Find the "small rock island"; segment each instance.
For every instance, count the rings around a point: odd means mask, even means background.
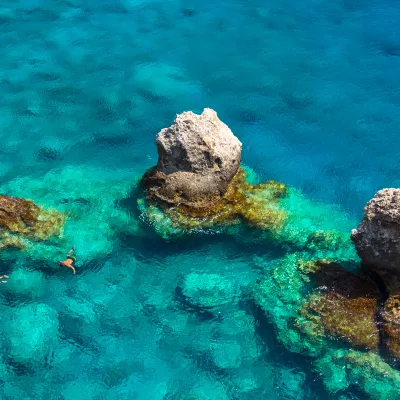
[[[219,120],[216,112],[210,109],[205,109],[201,115],[197,115],[190,111],[179,114],[171,127],[162,129],[155,139],[159,157],[157,166],[150,171],[146,177],[150,195],[155,198],[173,205],[181,204],[198,207],[207,207],[213,201],[220,199],[226,192],[229,184],[237,173],[240,166],[242,144],[225,124]]]
[[[280,210],[269,207],[286,194],[286,186],[273,180],[255,186],[246,181],[246,173],[240,164],[241,160],[242,143],[218,117],[216,111],[206,108],[199,116],[190,111],[180,114],[169,128],[162,129],[157,136],[158,164],[144,175],[142,183],[147,193],[147,199],[162,209],[163,213],[182,229],[213,226],[219,223],[233,223],[243,218],[247,223],[265,229],[272,229],[281,224],[284,219],[284,213]]]

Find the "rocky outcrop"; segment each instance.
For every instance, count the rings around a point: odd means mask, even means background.
[[[389,270],[400,273],[400,189],[381,189],[367,204],[364,209],[364,219],[358,227],[352,231],[351,237],[355,244],[359,255],[365,265],[370,266],[377,270]]]
[[[39,207],[31,201],[15,197],[0,195],[0,248],[12,245],[14,243],[16,248],[20,243],[17,238],[23,236],[36,240],[44,240],[58,232],[66,220],[64,215],[55,211],[47,211]]]
[[[379,286],[384,298],[381,315],[385,344],[392,355],[400,358],[400,188],[387,188],[379,191],[367,204],[364,209],[364,219],[358,227],[352,231],[351,238],[355,244],[358,254],[362,260],[364,269],[368,271]]]
[[[276,230],[281,227],[286,217],[286,213],[276,205],[279,200],[287,194],[287,186],[271,180],[261,184],[252,184],[247,181],[245,170],[240,166],[242,145],[227,126],[219,120],[216,112],[206,108],[200,116],[190,112],[179,114],[171,127],[163,129],[157,136],[156,141],[159,156],[158,164],[144,175],[142,183],[147,193],[147,209],[143,209],[152,224],[158,226],[169,226],[182,230],[210,228],[220,224],[233,224],[243,220],[250,225],[266,230]],[[163,216],[168,218],[168,222],[161,222]],[[158,213],[162,209],[162,216]]]
[[[205,109],[201,115],[197,115],[190,111],[177,115],[175,122],[168,128],[162,129],[157,136],[156,143],[159,157],[157,166],[147,173],[144,180],[150,196],[171,205],[180,204],[199,207],[203,206],[207,207],[212,201],[224,195],[229,184],[236,174],[240,166],[242,145],[227,126],[219,120],[216,112],[210,109]]]

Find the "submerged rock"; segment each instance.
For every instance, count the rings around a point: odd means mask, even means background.
[[[18,242],[13,242],[8,234],[27,236],[28,237],[35,240],[44,240],[53,235],[58,233],[65,221],[65,215],[54,211],[47,211],[39,207],[31,201],[20,198],[0,195],[0,241],[2,237],[7,238],[6,243],[9,245],[14,245],[18,247]]]
[[[264,276],[255,286],[254,297],[256,302],[274,322],[278,329],[279,339],[292,351],[314,355],[324,351],[324,347],[329,347],[327,338],[332,337],[339,338],[357,347],[372,349],[377,349],[379,344],[379,331],[376,325],[375,318],[380,294],[374,283],[366,277],[357,275],[344,269],[338,264],[325,260],[312,260],[302,259],[301,255],[293,254],[270,264]],[[280,317],[275,317],[274,312]]]
[[[25,245],[23,241],[19,238],[15,236],[7,234],[0,234],[0,251],[6,248],[14,248],[21,249],[25,247]]]
[[[396,274],[400,276],[400,189],[389,188],[380,190],[367,204],[364,209],[364,219],[358,227],[352,231],[351,237],[356,247],[358,253],[363,262],[363,264],[376,272],[385,280],[386,275]]]
[[[324,355],[315,361],[315,369],[322,377],[327,390],[332,393],[347,389],[349,386],[353,386],[364,393],[361,397],[375,400],[379,400],[397,398],[400,388],[400,373],[391,367],[381,359],[381,357],[373,352],[362,352],[354,350],[336,349],[327,350]]]
[[[185,277],[182,288],[182,292],[191,304],[203,308],[211,308],[216,307],[236,301],[238,297],[238,290],[230,279],[216,274],[208,274],[206,273],[200,274],[193,272]]]
[[[26,300],[30,300],[41,297],[43,293],[46,285],[46,281],[43,275],[40,271],[30,271],[24,268],[20,268],[14,269],[12,273],[12,277],[4,287],[4,291],[8,293],[8,294],[17,298],[21,301]]]
[[[230,340],[229,341],[215,344],[212,345],[212,355],[213,361],[216,366],[221,369],[225,369],[238,368],[241,363],[241,348],[239,344],[234,341]]]
[[[379,295],[379,291],[373,282],[367,278],[362,277],[345,270],[338,264],[321,260],[309,263],[309,275],[318,289],[318,293],[311,295],[302,310],[303,317],[313,320],[320,331],[340,338],[355,346],[370,349],[377,349],[379,342],[379,332],[375,322],[375,317]]]
[[[384,330],[387,340],[386,344],[389,350],[392,354],[398,358],[400,358],[400,296],[390,296],[385,303],[383,315]]]
[[[51,350],[57,341],[59,324],[58,320],[58,316],[55,310],[44,304],[30,304],[20,308],[13,314],[11,319],[7,324],[6,330],[7,336],[7,343],[9,347],[9,354],[13,361],[16,362],[31,365],[44,365],[50,361]]]
[[[286,217],[286,212],[277,206],[278,200],[286,194],[286,186],[280,183],[273,181],[268,181],[262,184],[253,185],[247,182],[245,172],[241,167],[235,176],[228,186],[225,194],[211,203],[206,207],[192,207],[185,205],[180,205],[169,208],[164,208],[164,212],[171,220],[184,229],[201,228],[211,227],[221,223],[234,223],[238,222],[240,218],[250,225],[263,229],[270,230],[276,230],[281,227]]]
[[[242,145],[227,126],[219,120],[216,112],[210,109],[205,109],[201,115],[197,115],[190,111],[179,114],[171,127],[162,129],[156,139],[156,143],[159,157],[157,166],[152,169],[145,177],[145,182],[151,197],[173,205],[182,204],[199,207],[209,205],[213,199],[219,198],[226,192],[228,185],[238,171],[240,165]]]

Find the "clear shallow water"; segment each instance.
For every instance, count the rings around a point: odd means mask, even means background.
[[[400,8],[395,1],[312,1],[296,5],[288,1],[241,1],[213,4],[197,1],[45,1],[0,2],[1,63],[0,84],[0,192],[29,198],[44,206],[70,212],[63,238],[36,245],[22,253],[2,253],[2,270],[12,277],[7,285],[1,285],[2,333],[1,397],[5,399],[36,398],[69,399],[286,399],[365,398],[365,394],[353,388],[336,395],[327,392],[308,358],[290,352],[278,342],[273,326],[255,309],[250,292],[261,271],[253,257],[260,256],[266,261],[282,256],[283,251],[267,242],[251,244],[216,235],[165,241],[155,235],[137,217],[132,189],[142,173],[156,162],[155,134],[173,121],[174,115],[188,109],[199,113],[205,106],[213,107],[243,143],[243,160],[264,179],[275,179],[300,189],[311,199],[338,205],[355,225],[362,216],[362,207],[380,187],[399,186],[399,77],[400,49],[398,24]],[[226,279],[231,300],[210,314],[187,303],[181,289],[190,273],[219,275]],[[74,244],[80,260],[76,277],[58,268],[56,261]]]

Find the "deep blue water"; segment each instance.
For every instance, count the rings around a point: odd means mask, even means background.
[[[327,391],[308,358],[288,351],[277,339],[273,325],[257,311],[248,292],[259,274],[254,256],[270,259],[281,256],[283,250],[266,243],[245,244],[217,235],[168,241],[147,232],[135,213],[133,188],[138,178],[158,160],[153,139],[161,128],[171,125],[176,113],[212,107],[243,143],[243,161],[263,179],[276,179],[301,190],[311,200],[337,205],[356,223],[361,219],[363,206],[380,188],[400,186],[399,150],[400,146],[400,4],[389,0],[321,0],[298,2],[283,0],[198,1],[82,0],[1,0],[0,11],[0,193],[29,198],[43,206],[71,212],[62,239],[36,245],[22,253],[0,254],[2,271],[11,275],[8,284],[0,286],[2,340],[0,390],[1,399],[170,399],[365,399],[367,394],[353,387],[336,395]],[[187,303],[181,289],[192,273],[216,275],[224,279],[233,300],[222,304],[219,313],[206,313]],[[72,245],[76,245],[79,259],[76,277],[58,267],[57,262]],[[46,261],[35,259],[37,251]]]

